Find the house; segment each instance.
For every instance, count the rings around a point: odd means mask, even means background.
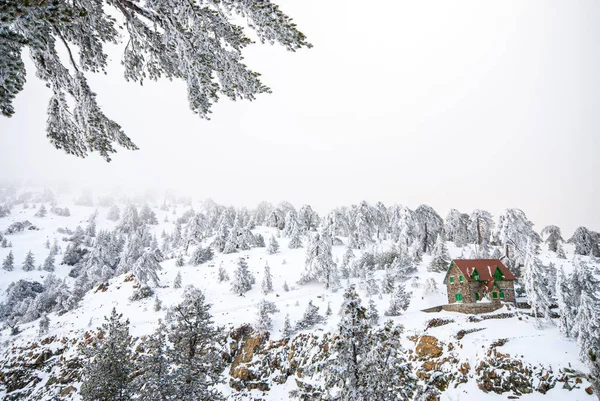
[[[489,300],[495,303],[515,301],[514,282],[516,278],[512,272],[498,259],[453,259],[449,266],[444,282],[447,286],[448,303],[474,303],[485,300]]]

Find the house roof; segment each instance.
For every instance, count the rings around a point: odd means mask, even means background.
[[[479,281],[495,280],[493,276],[497,268],[499,268],[503,275],[503,280],[515,280],[516,278],[512,272],[498,259],[454,259],[453,262],[461,271],[464,274],[468,281],[473,281],[472,275],[475,270],[476,269],[479,274]]]

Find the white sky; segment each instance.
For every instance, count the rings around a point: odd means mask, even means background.
[[[450,207],[466,212],[478,207],[496,214],[505,207],[520,207],[540,229],[547,224],[559,224],[567,236],[580,224],[600,231],[600,163],[599,159],[600,93],[599,2],[567,0],[433,1],[275,0],[291,16],[316,47],[290,54],[281,47],[253,46],[247,54],[247,62],[275,92],[252,102],[222,102],[215,107],[211,122],[202,120],[189,111],[184,84],[165,81],[141,86],[124,81],[119,63],[122,46],[113,50],[109,76],[94,76],[91,83],[107,115],[120,123],[142,150],[135,152],[120,150],[109,165],[94,156],[81,161],[54,149],[45,138],[45,110],[49,95],[29,64],[27,86],[15,101],[17,114],[9,119],[0,117],[0,179],[54,180],[64,178],[90,187],[116,185],[126,188],[170,188],[229,204],[253,206],[261,200],[288,200],[298,206],[306,202],[321,210],[366,199],[415,207],[422,203],[431,204],[443,217]]]

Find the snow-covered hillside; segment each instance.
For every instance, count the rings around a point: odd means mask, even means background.
[[[77,356],[77,346],[70,346],[101,325],[114,308],[130,321],[130,333],[137,338],[152,334],[169,308],[180,303],[187,285],[201,289],[210,305],[214,322],[231,332],[247,323],[257,328],[260,303],[266,300],[274,304],[277,311],[269,314],[273,324],[268,330],[269,346],[264,333],[248,334],[243,342],[254,336],[263,340],[243,363],[258,373],[265,386],[240,388],[243,378],[229,381],[237,366],[228,366],[223,373],[224,383],[217,387],[230,399],[286,400],[304,382],[319,385],[324,379],[318,372],[308,378],[294,370],[284,382],[253,363],[270,352],[289,352],[284,331],[286,316],[292,326],[301,321],[311,301],[325,321],[305,330],[296,329],[289,344],[311,344],[306,335],[321,337],[338,332],[345,290],[354,284],[366,308],[371,300],[379,315],[377,326],[381,327],[388,318],[405,328],[400,340],[418,387],[432,389],[431,400],[503,400],[510,395],[526,400],[594,400],[596,395],[587,394],[588,382],[565,381],[567,367],[588,372],[588,365],[581,360],[577,341],[560,333],[558,317],[538,323],[528,310],[509,305],[482,317],[450,312],[426,313],[421,310],[447,303],[444,270],[432,268],[437,259],[453,258],[503,254],[507,245],[511,249],[514,266],[522,275],[527,268],[525,244],[538,238],[540,252],[534,256],[545,269],[552,268],[554,278],[561,268],[568,277],[582,262],[597,272],[600,265],[594,255],[575,255],[577,245],[558,240],[565,259],[532,231],[524,234],[519,213],[507,213],[491,222],[480,212],[485,239],[476,247],[471,216],[451,215],[444,221],[431,209],[417,211],[376,205],[363,212],[364,205],[337,209],[327,216],[318,216],[306,207],[298,211],[288,204],[272,207],[264,205],[254,210],[226,208],[213,203],[171,198],[163,200],[98,196],[94,199],[75,193],[52,194],[48,190],[19,188],[0,192],[0,205],[5,204],[11,212],[0,219],[0,230],[6,246],[0,248],[0,264],[12,253],[14,269],[0,269],[0,301],[2,308],[0,396],[13,399],[80,399],[78,377],[59,383],[50,380],[62,367],[63,361]],[[30,351],[39,347],[66,348],[63,355],[46,358],[55,365],[30,367],[18,385],[11,374]],[[411,294],[409,307],[398,316],[384,316],[395,293],[383,289],[386,280],[392,280],[393,287],[402,282]],[[241,297],[232,290],[232,282],[242,257],[256,281]],[[330,241],[330,260],[322,262],[322,252],[315,256],[314,274],[307,275],[307,250],[317,246],[316,232]],[[141,213],[146,204],[157,219],[129,228],[132,206]],[[248,235],[248,243],[223,252],[218,251],[220,235],[226,250],[234,230],[240,238]],[[215,256],[201,264],[189,263],[198,248],[212,248]],[[529,378],[532,392],[518,391],[510,381],[518,377]],[[271,270],[273,291],[265,294],[261,285],[267,264]],[[15,295],[15,283],[20,281],[40,283],[49,295],[24,284]],[[25,271],[21,268],[30,250],[35,259],[35,270]],[[151,295],[133,302],[132,296],[147,284],[151,289]],[[82,249],[71,265],[64,263],[66,252]],[[130,272],[144,272],[149,270],[147,283],[140,283]],[[16,222],[31,222],[21,231],[10,233]],[[40,320],[48,317],[50,326],[40,334]],[[545,286],[556,298],[555,278]],[[423,238],[420,216],[430,223]],[[57,208],[68,208],[69,216],[56,215]],[[44,265],[50,254],[54,255],[54,266]],[[590,232],[593,243],[597,245],[597,233]],[[400,254],[411,267],[400,265]],[[121,216],[114,220],[115,205]],[[225,271],[230,280],[219,279]],[[179,274],[182,286],[174,285]],[[135,238],[135,229],[145,232]],[[112,246],[122,245],[110,255]],[[38,213],[43,204],[47,213]],[[150,278],[155,271],[158,283]],[[115,258],[114,266],[105,259]],[[107,247],[97,246],[103,240]]]

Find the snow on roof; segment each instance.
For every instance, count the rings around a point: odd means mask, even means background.
[[[498,267],[503,275],[503,280],[515,280],[516,278],[512,272],[498,259],[454,259],[453,262],[464,274],[469,281],[473,281],[472,274],[476,269],[479,274],[479,280],[483,281],[492,280],[494,279],[494,273]]]

